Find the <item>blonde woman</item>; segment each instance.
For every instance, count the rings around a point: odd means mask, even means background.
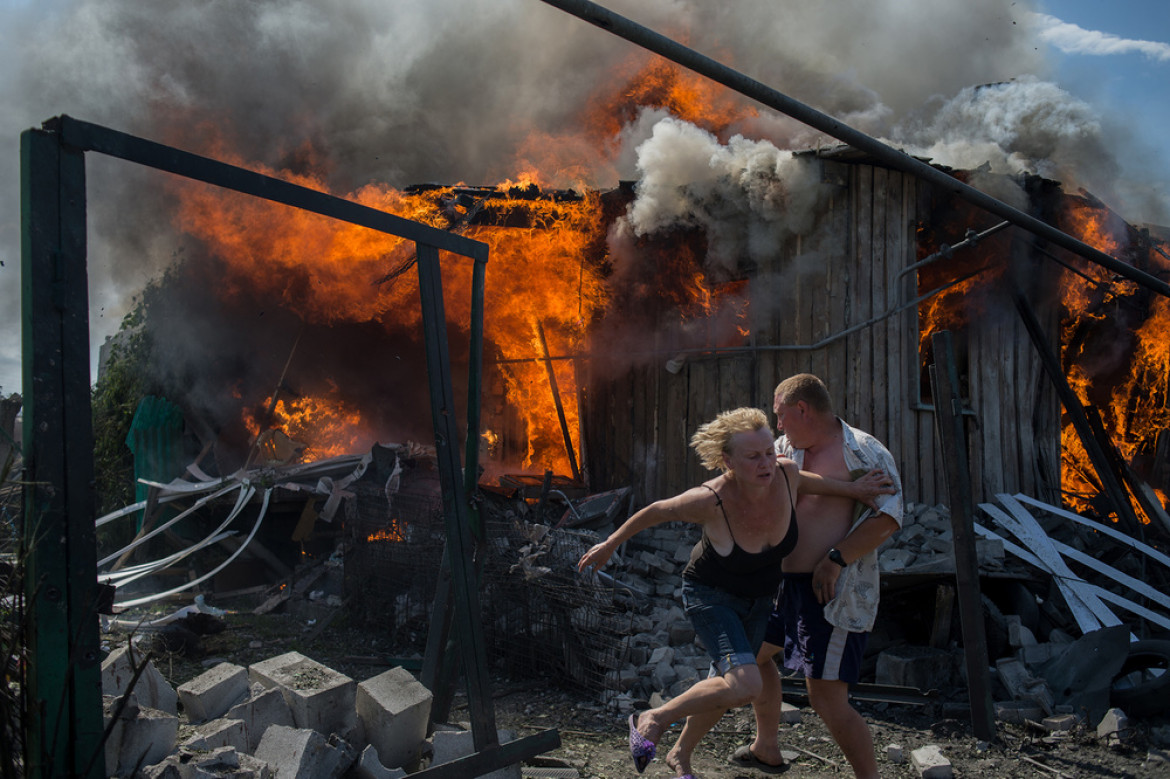
[[[721,471],[718,476],[676,496],[657,501],[637,511],[602,542],[589,549],[579,561],[579,570],[603,567],[620,545],[645,529],[666,522],[679,521],[701,525],[702,535],[683,574],[683,606],[711,659],[713,674],[663,705],[629,717],[629,749],[639,774],[655,756],[657,742],[670,725],[694,714],[704,716],[749,703],[763,693],[780,688],[780,677],[775,664],[757,665],[756,660],[781,575],[781,561],[795,546],[799,532],[794,509],[799,492],[840,495],[867,503],[890,490],[884,474],[875,471],[855,482],[831,480],[799,471],[793,460],[778,459],[766,415],[756,408],[740,408],[722,413],[699,428],[690,442],[706,469]],[[665,761],[680,777],[691,777],[690,758],[695,745],[680,739]]]

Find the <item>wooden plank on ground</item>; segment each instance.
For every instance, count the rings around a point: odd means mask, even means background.
[[[1100,533],[1107,535],[1123,544],[1143,553],[1165,566],[1170,567],[1170,557],[1156,549],[1112,527],[1094,521],[1057,506],[1053,506],[1022,494],[1011,496],[1016,500],[1033,506],[1082,525]],[[995,496],[1002,501],[1005,496]]]
[[[1051,541],[1035,521],[1020,504],[1015,503],[1016,510],[1010,511],[1012,501],[1003,502],[1011,513],[991,504],[979,504],[991,516],[1006,530],[1015,536],[1041,561],[1044,570],[1053,575],[1055,582],[1064,596],[1082,631],[1088,632],[1102,626],[1111,626],[1121,624],[1120,620],[1097,598],[1088,589],[1086,583],[1069,568],[1052,545]],[[1074,601],[1079,602],[1091,615],[1092,619],[1087,618]]]
[[[1064,598],[1074,620],[1084,634],[1101,628],[1100,621],[1079,596],[1068,584],[1057,576],[1052,579]],[[1051,575],[1052,571],[1047,564],[1036,555],[983,525],[975,523],[974,528],[977,533],[986,538],[1002,542],[1006,551],[1042,571]],[[995,520],[1008,515],[1003,510],[993,504],[982,503],[979,507]]]

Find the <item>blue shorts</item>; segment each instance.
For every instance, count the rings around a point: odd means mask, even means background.
[[[802,673],[806,678],[843,681],[851,684],[859,681],[861,669],[868,633],[850,632],[832,625],[824,618],[824,606],[818,602],[812,588],[812,573],[784,574],[776,604],[768,623],[765,641],[784,648],[784,667]]]
[[[721,675],[736,667],[756,664],[756,656],[763,640],[773,602],[771,595],[752,598],[733,595],[721,589],[684,579],[682,588],[684,610],[691,621],[697,635],[712,658],[713,670]]]

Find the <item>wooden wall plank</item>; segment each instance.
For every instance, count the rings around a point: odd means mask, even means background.
[[[896,361],[900,350],[897,336],[897,318],[888,316],[873,327],[872,340],[874,347],[872,432],[882,441],[895,457],[900,472],[903,466],[900,449],[891,434],[897,417],[895,398],[901,394],[899,386],[891,381],[891,367]],[[904,186],[904,174],[891,172],[888,177],[885,201],[886,209],[885,223],[886,227],[884,262],[873,268],[874,287],[872,297],[872,315],[883,315],[896,306],[896,278],[904,262],[903,250],[906,231],[903,196]]]
[[[863,294],[868,298],[868,292],[860,292],[865,285],[864,274],[873,262],[875,222],[881,222],[875,215],[880,206],[875,195],[875,189],[884,178],[881,170],[868,165],[859,167],[857,175],[853,220],[852,242],[844,261],[838,264],[844,271],[836,294],[841,298],[833,306],[835,318],[833,331],[840,331],[860,321],[857,314],[864,309],[859,297]],[[863,341],[867,336],[861,333],[854,333],[842,341],[833,358],[842,365],[842,378],[836,387],[830,386],[830,390],[838,400],[838,413],[851,424],[860,427],[867,426],[861,397],[867,390],[871,376],[867,374],[867,359],[871,360],[872,356],[866,356]]]
[[[923,468],[920,479],[920,500],[931,505],[942,502],[946,499],[944,482],[938,468],[930,466],[940,461],[938,442],[935,426],[936,421],[933,407],[925,404],[922,383],[923,379],[922,358],[919,348],[919,312],[915,307],[912,311],[914,336],[908,356],[907,390],[914,405],[915,432],[919,450],[923,455]],[[930,215],[935,192],[931,185],[920,182],[915,190],[918,197],[916,212],[918,221],[925,221]],[[918,295],[917,274],[913,275],[914,294]],[[930,460],[924,459],[928,453]]]
[[[659,426],[659,441],[653,453],[659,462],[662,475],[656,484],[656,492],[646,498],[653,499],[665,497],[679,490],[673,488],[680,484],[680,475],[686,472],[688,432],[687,399],[689,395],[689,368],[685,366],[676,374],[668,374],[661,385],[665,387],[664,409]]]

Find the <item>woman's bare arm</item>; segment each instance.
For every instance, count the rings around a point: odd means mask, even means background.
[[[605,540],[589,549],[579,560],[578,570],[583,571],[587,568],[601,569],[620,545],[641,531],[661,523],[672,521],[703,523],[709,519],[713,498],[708,490],[701,488],[693,488],[679,495],[652,503],[634,513]]]
[[[852,499],[877,510],[876,500],[880,495],[895,494],[897,490],[891,477],[880,469],[874,469],[853,481],[830,478],[806,471],[800,471],[799,491],[812,494],[840,496]]]

